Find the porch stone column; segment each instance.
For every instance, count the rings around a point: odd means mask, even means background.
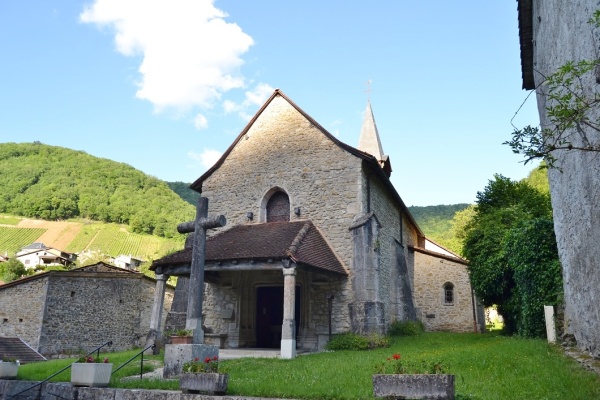
[[[169,276],[165,274],[156,274],[155,278],[156,280],[156,285],[150,322],[150,329],[147,336],[146,347],[155,344],[161,339],[162,335],[160,324],[162,319],[162,312],[164,305],[164,299],[166,287],[166,282]],[[159,346],[155,346],[154,353],[158,354],[159,350]]]
[[[296,275],[296,270],[295,266],[286,267],[284,263],[283,276],[284,274],[284,299],[282,333],[280,356],[283,359],[290,359],[295,358],[296,354],[295,319],[295,297]]]

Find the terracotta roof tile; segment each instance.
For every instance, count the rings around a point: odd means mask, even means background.
[[[347,274],[342,264],[321,234],[311,221],[295,221],[293,222],[277,222],[258,224],[238,225],[208,239],[206,247],[206,262],[237,260],[261,260],[290,258],[297,263],[341,274]],[[184,264],[190,264],[192,249],[188,248],[164,257],[153,262],[151,269],[161,266]]]

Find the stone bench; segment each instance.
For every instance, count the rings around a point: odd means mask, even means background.
[[[204,343],[208,345],[211,345],[216,346],[221,349],[225,348],[225,343],[228,335],[226,334],[221,334],[205,333],[204,336]]]

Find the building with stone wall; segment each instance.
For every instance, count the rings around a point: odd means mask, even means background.
[[[548,175],[553,212],[554,227],[563,274],[565,311],[564,322],[566,332],[574,335],[580,348],[600,358],[600,267],[600,200],[600,159],[597,151],[564,150],[551,151],[556,160],[556,168],[548,169]],[[546,108],[552,104],[547,96],[548,90],[545,79],[568,62],[591,61],[597,60],[600,47],[600,29],[588,22],[600,7],[597,1],[591,0],[572,1],[554,0],[518,0],[519,33],[520,39],[523,89],[536,90],[541,128],[554,128]],[[600,117],[600,110],[596,103],[587,114],[588,120],[579,124],[579,120],[563,135],[575,148],[600,145],[600,131],[594,127]],[[600,72],[596,64],[596,68],[583,75],[577,84],[581,86],[589,99],[596,99],[599,91]]]
[[[149,328],[155,289],[155,280],[138,273],[116,267],[101,262],[96,264],[67,271],[50,271],[20,279],[0,286],[0,336],[11,337],[19,337],[44,356],[51,357],[61,354],[80,354],[91,350],[108,341],[113,341],[112,350],[122,350],[144,345]],[[174,291],[172,287],[166,290],[164,307],[170,308]]]
[[[473,305],[466,300],[468,281],[464,260],[425,250],[425,237],[390,181],[391,167],[389,157],[384,155],[370,104],[366,108],[359,148],[351,147],[335,138],[280,91],[276,90],[216,164],[190,186],[209,200],[209,213],[225,215],[228,222],[225,227],[209,232],[206,247],[204,314],[203,322],[207,333],[224,337],[226,347],[279,347],[287,340],[292,340],[295,347],[310,350],[321,348],[332,332],[385,333],[392,321],[416,319],[418,308],[435,310],[438,323],[428,325],[429,329],[473,330]],[[151,268],[159,275],[190,275],[192,248],[188,248],[155,261]],[[437,263],[442,259],[452,267],[441,270],[446,282],[452,282],[461,293],[452,307],[433,306],[432,299],[437,298],[441,303],[443,289],[437,281],[428,282],[426,270],[441,272]],[[184,320],[186,302],[177,300],[167,322],[174,325]],[[415,290],[417,283],[423,299],[418,299]]]
[[[479,315],[474,315],[472,306],[475,300],[466,268],[466,261],[452,254],[441,254],[422,248],[413,248],[415,255],[415,263],[418,267],[414,274],[414,293],[416,312],[418,317],[424,324],[427,330],[439,330],[461,332],[472,332],[477,328],[473,326],[474,321],[484,321],[485,317],[481,307],[475,307],[475,311]]]

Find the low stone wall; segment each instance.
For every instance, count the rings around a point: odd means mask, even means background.
[[[90,400],[94,399],[103,400],[218,400],[279,400],[255,397],[237,396],[218,396],[195,394],[184,394],[179,391],[131,389],[98,388],[82,387],[74,387],[69,383],[45,383],[14,397],[14,395],[39,383],[38,382],[13,380],[0,380],[0,400],[55,400],[59,399],[72,400]]]

